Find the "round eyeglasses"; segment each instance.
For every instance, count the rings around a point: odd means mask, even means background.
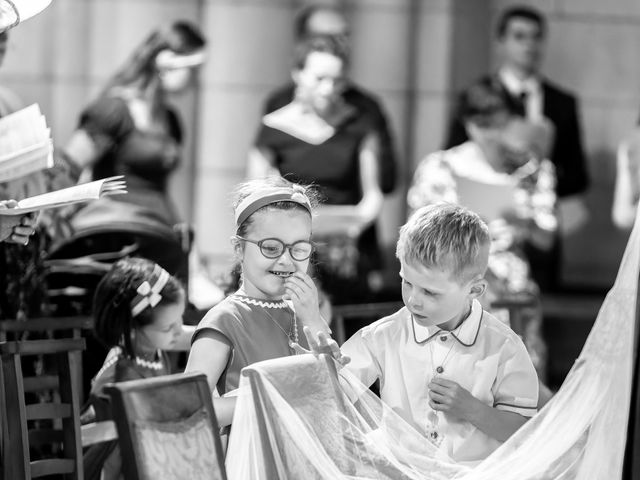
[[[311,242],[303,240],[298,241],[291,244],[287,244],[276,238],[269,238],[258,241],[256,241],[235,235],[237,239],[247,242],[252,243],[258,246],[263,256],[270,259],[276,259],[283,255],[285,249],[288,249],[293,260],[300,261],[307,260],[313,252],[314,246]]]

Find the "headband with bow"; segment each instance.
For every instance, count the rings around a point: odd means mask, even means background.
[[[160,293],[167,283],[170,277],[168,272],[158,265],[155,265],[155,266],[151,276],[153,284],[146,280],[137,288],[137,294],[131,302],[131,311],[132,317],[136,317],[138,315],[148,307],[154,307],[161,301],[162,297]]]

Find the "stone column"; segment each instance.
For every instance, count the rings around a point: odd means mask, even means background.
[[[221,268],[228,266],[231,252],[229,238],[234,232],[229,194],[235,184],[244,179],[247,156],[258,127],[263,101],[270,90],[286,81],[290,71],[292,37],[293,3],[286,1],[274,0],[266,2],[262,0],[204,0],[201,20],[203,29],[209,37],[208,60],[201,73],[201,99],[199,114],[195,192],[195,219],[197,247],[206,258]]]

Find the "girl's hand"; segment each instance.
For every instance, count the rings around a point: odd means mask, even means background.
[[[331,333],[327,324],[320,314],[318,291],[311,277],[302,271],[297,271],[284,281],[285,291],[284,298],[292,301],[294,306],[295,313],[304,326],[311,328],[314,333],[322,332]]]
[[[293,344],[294,350],[299,354],[306,354],[310,353],[317,357],[319,354],[326,354],[332,357],[337,362],[340,367],[344,367],[352,360],[347,356],[342,353],[337,343],[323,332],[319,332],[316,337],[311,331],[310,328],[305,326],[303,330],[307,340],[310,350],[306,350],[297,343]]]

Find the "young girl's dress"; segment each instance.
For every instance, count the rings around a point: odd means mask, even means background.
[[[297,339],[302,346],[306,348],[306,343],[302,330],[302,326],[297,323],[294,310],[284,301],[270,301],[257,299],[237,294],[232,294],[210,310],[197,327],[193,337],[194,341],[202,331],[211,330],[221,333],[231,349],[230,357],[217,385],[218,394],[222,395],[238,387],[241,370],[247,366],[260,361],[292,355],[294,351],[289,344]]]
[[[103,391],[105,384],[137,379],[150,378],[170,374],[168,354],[158,351],[155,361],[149,361],[138,357],[132,358],[126,357],[120,347],[113,347],[109,352],[103,366],[94,379],[89,401],[95,412],[95,421],[102,421],[112,419],[108,400]],[[114,441],[97,444],[89,448],[84,455],[85,480],[97,479],[106,480],[121,478],[121,460],[116,439]]]

